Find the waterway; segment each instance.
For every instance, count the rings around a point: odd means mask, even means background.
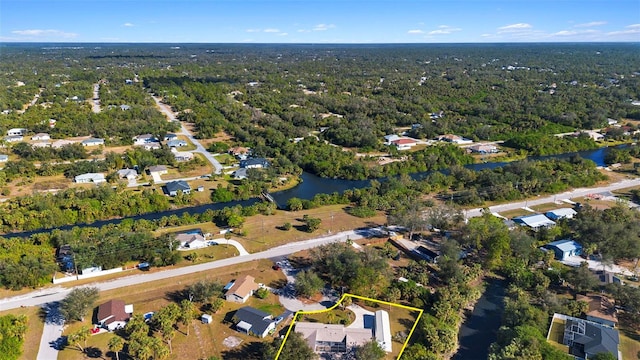
[[[310,199],[321,193],[330,194],[336,192],[341,193],[346,190],[366,187],[370,186],[370,180],[350,180],[321,178],[312,174],[304,172],[301,176],[301,182],[296,187],[271,194],[277,203],[282,206],[286,204],[288,200],[294,197],[302,199]],[[62,230],[68,230],[74,227],[100,227],[110,224],[116,224],[126,219],[137,220],[143,219],[154,220],[167,216],[175,215],[180,216],[185,213],[198,214],[210,209],[216,210],[237,205],[248,206],[262,200],[255,198],[249,200],[210,204],[139,215],[126,218],[98,221],[88,224],[77,224],[55,228]],[[552,158],[567,158],[577,155],[593,161],[598,166],[604,166],[604,158],[609,148],[601,148],[595,150],[540,157],[530,157],[529,160],[540,160]],[[468,165],[465,168],[477,171],[505,166],[509,162],[488,162]],[[37,233],[47,232],[53,229],[42,229],[38,230],[15,233],[1,234],[0,236],[7,238],[20,237],[27,237]],[[411,178],[418,179],[426,177],[431,171],[411,174]]]
[[[497,332],[501,324],[504,307],[505,288],[506,284],[505,280],[493,278],[486,278],[486,290],[476,304],[473,311],[462,325],[460,329],[458,338],[460,346],[458,352],[454,355],[453,360],[484,360],[488,358],[488,353],[489,347],[497,338]]]

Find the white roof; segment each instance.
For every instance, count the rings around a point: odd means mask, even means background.
[[[537,228],[545,226],[550,226],[555,225],[555,222],[551,220],[545,216],[541,214],[534,214],[536,215],[524,216],[516,219],[524,224],[532,228]]]
[[[130,314],[132,314],[134,310],[133,305],[134,304],[128,304],[126,305],[125,305],[124,309],[125,313]]]
[[[547,212],[547,214],[551,214],[556,216],[558,218],[573,218],[577,213],[576,211],[570,208],[562,208],[553,210]]]
[[[379,310],[375,312],[375,326],[374,331],[376,340],[381,347],[385,352],[392,352],[392,340],[390,326],[389,316],[388,312],[383,310]]]

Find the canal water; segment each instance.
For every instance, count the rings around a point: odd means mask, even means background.
[[[487,278],[486,281],[487,288],[475,306],[473,312],[469,314],[465,322],[461,326],[458,338],[460,346],[458,352],[454,355],[453,360],[486,360],[488,356],[488,351],[489,347],[497,338],[497,332],[501,324],[504,306],[504,302],[506,281],[501,279]]]
[[[364,188],[369,186],[371,180],[351,180],[323,178],[304,172],[301,176],[301,183],[293,188],[271,194],[277,203],[283,206],[292,198],[310,199],[319,194],[330,194],[336,192],[341,193],[349,189]],[[137,220],[141,219],[154,220],[167,216],[175,215],[180,216],[185,213],[198,214],[210,209],[216,210],[237,205],[248,206],[261,200],[255,198],[249,200],[210,204],[165,211],[134,216],[126,218],[98,221],[88,224],[77,224],[55,228],[62,230],[68,230],[74,227],[99,227],[110,224],[116,224],[126,219]],[[577,155],[593,161],[598,166],[604,166],[604,157],[609,148],[601,148],[595,150],[538,157],[530,157],[529,160],[539,160],[553,158],[567,158]],[[509,162],[489,162],[485,163],[467,165],[466,168],[477,171],[505,166]],[[42,229],[17,233],[0,234],[0,236],[7,238],[18,237],[27,237],[37,233],[50,231],[53,229]],[[423,178],[432,172],[411,173],[411,178],[418,179]]]

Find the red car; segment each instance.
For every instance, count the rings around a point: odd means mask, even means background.
[[[273,271],[274,270],[280,270],[281,268],[279,265],[275,264],[272,266]]]

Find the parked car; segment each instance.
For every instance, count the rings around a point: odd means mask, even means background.
[[[280,265],[276,264],[275,263],[272,267],[273,270],[281,270],[281,269]]]
[[[274,321],[275,325],[277,325],[284,320],[284,317],[280,316],[279,316],[275,318]]]

